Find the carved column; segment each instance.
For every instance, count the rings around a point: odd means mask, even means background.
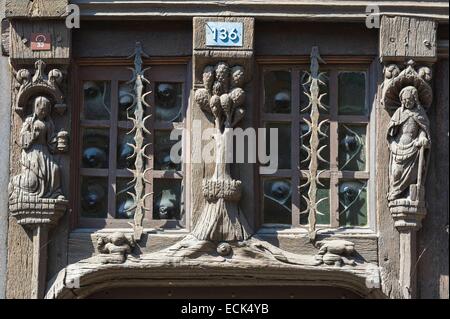
[[[252,231],[239,205],[242,193],[242,182],[232,176],[232,164],[227,161],[227,156],[233,151],[229,149],[232,139],[232,130],[241,122],[248,110],[248,102],[246,98],[246,86],[249,81],[253,66],[253,48],[254,18],[219,18],[194,18],[194,25],[194,108],[201,110],[204,114],[196,113],[205,125],[202,129],[206,128],[212,124],[215,129],[214,139],[215,147],[215,161],[209,165],[211,174],[207,176],[203,176],[202,191],[206,201],[199,215],[192,233],[198,240],[208,240],[216,242],[233,242],[245,240],[252,236]],[[231,24],[237,25],[237,29],[227,29],[228,43],[222,46],[209,44],[206,34],[211,31],[211,23],[218,23],[216,36],[220,37],[221,28]],[[236,42],[241,41],[241,44],[233,45],[234,36],[232,32],[236,33]],[[194,177],[194,181],[199,181],[199,177]]]
[[[10,21],[9,50],[11,66],[13,125],[12,133],[11,176],[9,187],[9,201],[10,223],[9,233],[8,298],[42,298],[45,294],[49,242],[57,238],[59,231],[53,232],[52,239],[48,238],[50,228],[57,228],[58,223],[67,210],[68,204],[67,193],[69,161],[67,154],[69,147],[67,100],[67,67],[70,62],[70,33],[61,17],[65,14],[67,1],[21,1],[6,1],[6,14]],[[19,259],[32,259],[30,263]],[[29,19],[16,19],[25,17]]]
[[[436,23],[433,21],[409,17],[389,17],[383,16],[380,31],[380,56],[384,66],[384,79],[381,100],[382,105],[389,113],[391,118],[387,128],[386,136],[389,153],[389,185],[387,197],[388,205],[395,227],[399,233],[399,271],[398,276],[400,289],[399,296],[407,299],[416,297],[417,250],[416,243],[417,232],[421,227],[421,220],[426,217],[425,183],[432,142],[430,133],[431,129],[427,111],[432,105],[433,93],[431,85],[432,75],[432,64],[436,59]]]

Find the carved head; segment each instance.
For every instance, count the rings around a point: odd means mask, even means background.
[[[34,99],[33,105],[34,109],[34,113],[40,120],[44,120],[50,113],[51,107],[51,103],[49,99],[43,96],[39,96]]]
[[[416,88],[412,86],[407,86],[400,91],[399,96],[401,103],[402,106],[408,109],[412,109],[413,108],[417,105],[419,105],[419,101],[418,92]]]
[[[116,232],[112,234],[110,238],[110,242],[115,245],[118,246],[125,245],[123,244],[127,243],[127,239],[123,233],[119,232]]]
[[[244,84],[245,80],[244,75],[244,68],[241,66],[234,66],[231,70],[231,83],[232,87],[237,88],[242,88]]]
[[[421,67],[418,73],[421,78],[426,81],[429,82],[432,80],[432,70],[428,67]]]
[[[203,82],[205,89],[207,89],[209,92],[212,88],[212,86],[214,82],[214,67],[212,66],[206,66],[203,73]]]
[[[224,62],[219,62],[216,66],[215,70],[216,76],[216,80],[221,83],[221,84],[226,85],[228,80],[230,70],[228,64]]]
[[[399,67],[395,64],[390,64],[384,68],[384,73],[385,79],[391,79],[396,77],[400,74],[400,70]]]

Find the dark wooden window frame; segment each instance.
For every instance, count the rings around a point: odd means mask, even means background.
[[[330,182],[330,225],[318,225],[318,228],[328,231],[337,232],[344,231],[368,232],[372,234],[375,230],[375,187],[374,183],[375,173],[375,117],[371,97],[374,93],[375,82],[373,64],[377,57],[367,56],[322,56],[327,63],[321,66],[321,72],[327,72],[329,79],[329,96],[330,112],[329,116],[321,115],[320,119],[329,118],[330,122],[329,136],[330,140],[330,169],[320,176]],[[300,182],[301,178],[306,176],[303,170],[299,175],[300,155],[299,157],[300,137],[299,131],[302,118],[308,118],[309,114],[300,114],[300,108],[295,106],[300,104],[301,85],[295,85],[301,82],[301,71],[309,71],[310,65],[309,56],[291,57],[269,57],[261,56],[256,58],[258,80],[255,86],[257,94],[255,107],[258,127],[263,127],[267,122],[291,124],[291,169],[280,169],[273,175],[261,175],[257,164],[255,174],[259,180],[255,185],[257,213],[255,217],[257,229],[262,233],[295,230],[306,231],[308,225],[300,225],[300,194],[296,189]],[[366,171],[338,171],[338,123],[349,123],[354,124],[366,124]],[[272,179],[283,178],[291,178],[292,190],[292,224],[264,224],[263,207],[263,184],[264,178]],[[339,227],[339,181],[344,181],[349,179],[362,180],[367,180],[367,226]],[[366,103],[369,109],[367,116],[344,115],[338,115],[338,74],[343,71],[366,71]],[[291,114],[272,114],[264,112],[264,70],[291,70]]]
[[[115,219],[116,203],[116,178],[129,178],[133,175],[127,169],[116,169],[116,156],[117,139],[120,129],[129,130],[132,125],[127,121],[118,121],[117,116],[119,83],[129,81],[132,74],[127,68],[133,67],[132,61],[125,59],[81,59],[75,60],[72,69],[73,108],[72,114],[71,173],[70,193],[71,229],[80,228],[91,228],[95,229],[112,228],[130,228],[130,219]],[[161,82],[178,82],[183,83],[183,99],[182,122],[177,123],[154,122],[154,116],[150,117],[148,123],[152,133],[148,138],[151,144],[148,150],[148,155],[153,154],[154,131],[169,131],[175,128],[190,129],[188,104],[191,85],[191,72],[190,57],[160,58],[152,58],[144,60],[144,65],[152,68],[145,73],[147,78],[151,83],[149,90],[153,90],[154,83]],[[82,120],[81,116],[83,100],[82,89],[82,83],[87,80],[111,81],[111,119],[103,121]],[[108,178],[108,218],[87,218],[81,216],[80,202],[81,176],[103,176]],[[83,127],[102,128],[109,129],[110,140],[109,151],[109,169],[90,169],[81,167],[82,131]],[[152,170],[148,172],[151,182],[146,187],[146,193],[153,193],[153,179],[183,179],[181,199],[182,201],[183,229],[190,230],[190,191],[188,186],[190,182],[190,164],[182,162],[182,171],[160,171]],[[173,228],[180,223],[175,220],[153,220],[153,194],[147,198],[146,205],[150,210],[146,212],[143,224],[145,228],[153,229],[164,228]],[[183,139],[183,153],[189,154],[189,140]],[[154,108],[154,94],[150,94],[148,100],[150,106]],[[148,163],[153,168],[153,155]],[[118,123],[112,126],[111,123]]]

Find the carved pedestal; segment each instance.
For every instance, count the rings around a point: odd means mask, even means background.
[[[30,197],[24,197],[19,199],[10,199],[9,204],[10,215],[15,218],[18,224],[28,228],[32,228],[42,226],[51,227],[56,225],[58,221],[64,214],[68,205],[68,200]]]

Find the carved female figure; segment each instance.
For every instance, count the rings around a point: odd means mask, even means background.
[[[388,136],[389,148],[391,153],[390,166],[390,190],[388,196],[389,201],[400,199],[418,200],[418,198],[412,198],[417,194],[411,194],[411,185],[419,184],[417,188],[421,186],[421,179],[425,170],[424,155],[425,149],[430,147],[430,125],[429,120],[424,109],[420,103],[417,89],[412,86],[407,86],[401,90],[399,95],[401,104],[392,117],[388,127]]]
[[[20,134],[22,151],[21,160],[21,173],[13,178],[11,184],[11,197],[16,197],[20,198],[26,196],[30,197],[60,199],[64,199],[61,189],[60,176],[60,168],[51,153],[64,152],[67,147],[67,132],[61,132],[55,135],[55,129],[53,121],[50,117],[51,103],[49,99],[43,96],[38,96],[33,101],[33,114],[27,117],[23,124]]]

